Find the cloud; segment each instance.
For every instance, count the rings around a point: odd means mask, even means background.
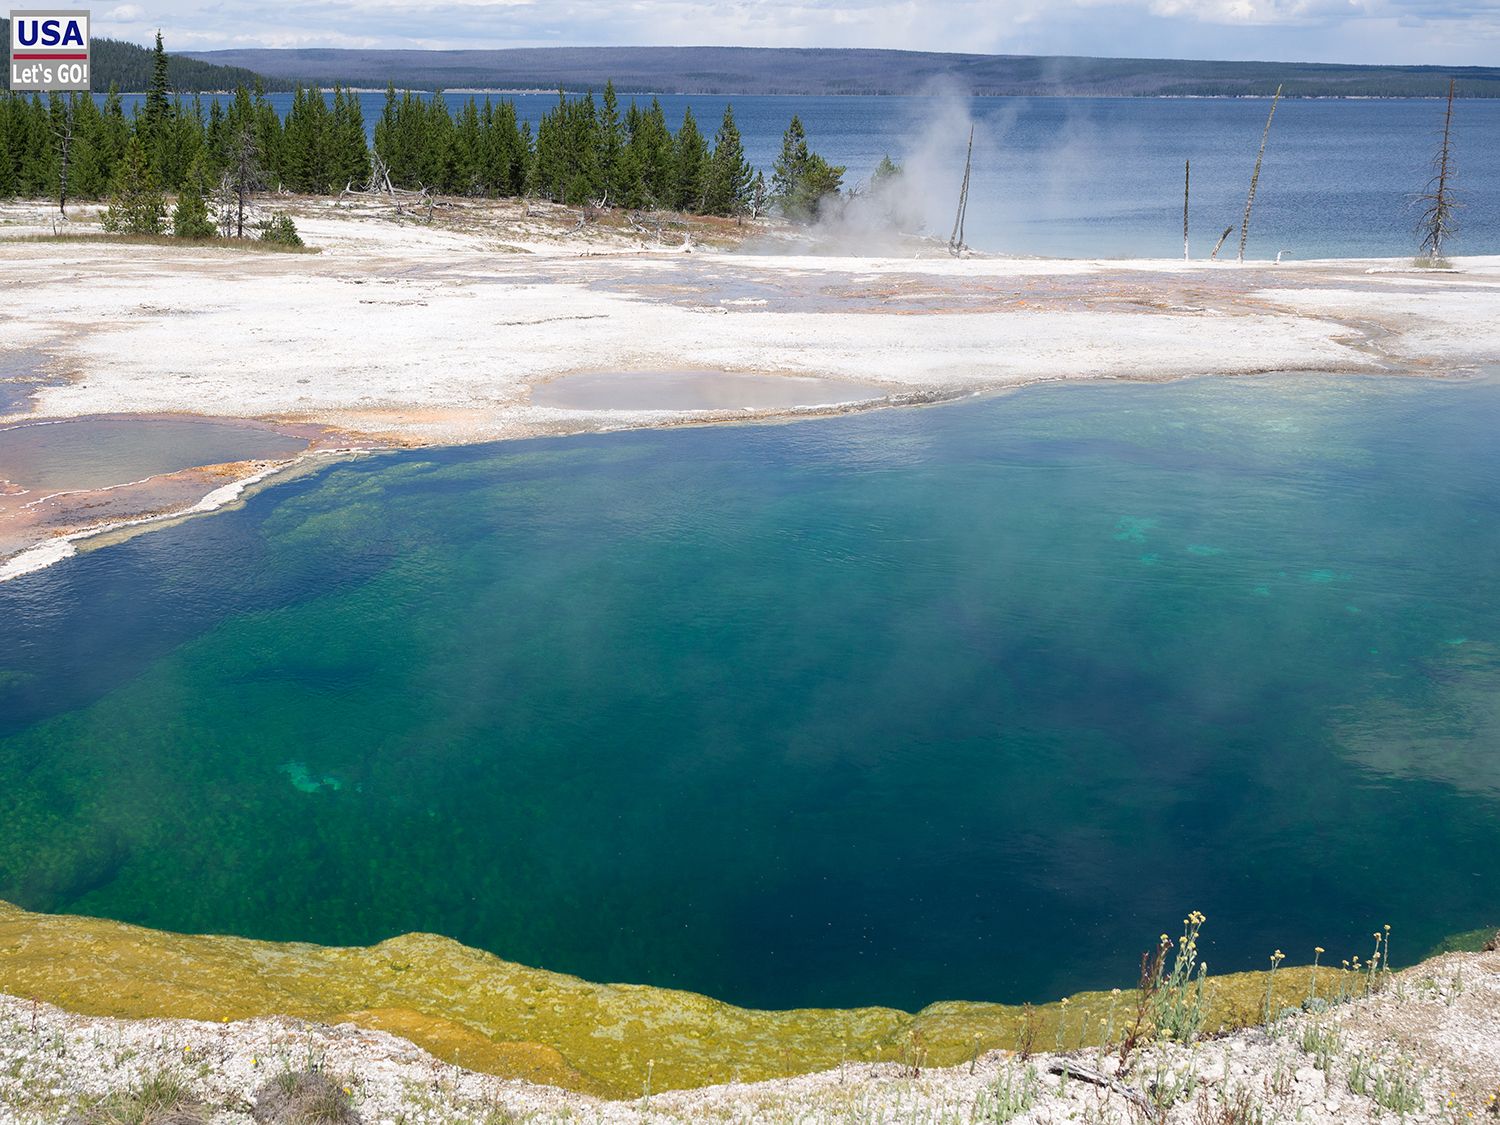
[[[752,0],[359,0],[264,0],[251,8],[220,1],[157,0],[150,19],[160,22],[170,47],[289,46],[472,48],[550,45],[706,45],[872,47],[968,52],[1449,64],[1492,63],[1500,32],[1500,0]],[[125,4],[106,12],[101,31],[142,40],[145,15],[139,5]]]
[[[1151,15],[1167,18],[1188,18],[1210,23],[1269,26],[1285,24],[1302,24],[1363,16],[1368,13],[1369,6],[1366,0],[1149,0],[1147,7]]]

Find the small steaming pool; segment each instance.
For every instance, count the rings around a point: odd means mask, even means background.
[[[307,449],[308,441],[247,423],[194,419],[134,418],[86,418],[55,422],[24,423],[0,428],[0,478],[33,489],[68,490],[97,489],[200,466],[250,460],[289,458]]]
[[[533,388],[531,399],[534,405],[581,411],[682,411],[754,409],[790,409],[849,404],[884,399],[889,389],[874,384],[828,377],[775,375],[700,370],[694,371],[622,372],[581,373],[563,376]]]

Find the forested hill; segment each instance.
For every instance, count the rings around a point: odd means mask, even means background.
[[[91,84],[94,91],[107,91],[112,84],[124,92],[143,92],[149,87],[152,50],[124,41],[95,37],[92,44]],[[258,77],[254,72],[235,66],[202,61],[188,55],[168,53],[168,82],[175,91],[185,93],[232,90],[238,86],[253,86]],[[266,79],[264,85],[267,90],[292,89],[292,82],[282,79]],[[0,18],[0,36],[9,42],[9,19]],[[0,90],[8,88],[9,68],[0,75]]]
[[[1282,83],[1288,96],[1443,96],[1450,77],[1458,78],[1461,96],[1500,97],[1500,67],[1356,66],[1352,65],[957,54],[882,50],[703,47],[593,47],[447,51],[315,49],[247,49],[192,53],[197,59],[249,68],[267,76],[377,88],[390,84],[417,89],[600,89],[609,78],[622,93],[827,94],[918,94],[945,77],[972,93],[983,95],[1203,96],[1269,95]]]

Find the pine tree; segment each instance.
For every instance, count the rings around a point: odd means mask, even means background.
[[[625,180],[625,162],[626,132],[619,113],[617,96],[612,81],[606,83],[601,110],[598,120],[598,161],[603,195],[606,201],[618,205],[628,194],[630,185]]]
[[[782,151],[775,164],[772,195],[788,218],[804,221],[814,218],[830,197],[835,197],[841,189],[845,167],[830,165],[824,158],[810,151],[804,129],[798,117],[794,115],[783,137]]]
[[[254,92],[254,123],[256,151],[261,175],[270,186],[279,186],[283,179],[283,132],[280,118],[265,96],[263,85],[257,80]]]
[[[643,205],[659,208],[669,208],[674,205],[674,179],[673,139],[666,125],[664,113],[658,99],[653,98],[650,108],[642,114],[634,143],[639,137],[638,152]]]
[[[166,211],[165,202],[141,141],[132,136],[123,159],[117,166],[112,184],[109,205],[102,218],[104,229],[112,232],[130,234],[161,234]]]
[[[717,215],[734,215],[744,210],[749,202],[753,172],[745,158],[743,142],[734,120],[732,105],[726,105],[724,117],[716,137],[704,192],[703,209],[705,213]]]
[[[97,199],[106,194],[115,158],[107,147],[105,119],[93,97],[85,95],[77,98],[74,107],[75,145],[74,165],[71,176],[74,193],[81,198]],[[0,147],[3,147],[3,135],[0,135]]]
[[[172,215],[173,233],[175,237],[196,240],[211,237],[216,229],[209,213],[204,196],[205,173],[201,156],[195,160],[179,193]]]
[[[484,137],[481,118],[475,99],[471,96],[459,111],[455,128],[452,151],[452,190],[469,195],[483,194]]]
[[[708,160],[708,147],[697,126],[690,107],[685,112],[683,122],[675,138],[673,148],[673,183],[672,190],[673,206],[679,210],[696,211],[702,207]]]
[[[17,194],[30,197],[49,196],[58,185],[58,148],[52,128],[50,106],[36,93],[29,98],[23,96],[15,99],[17,112],[10,144],[13,148],[11,158],[14,162]]]
[[[794,114],[783,137],[781,152],[773,167],[772,194],[779,199],[786,200],[794,196],[804,175],[809,157],[809,150],[805,132],[799,116]]]
[[[393,84],[388,83],[381,115],[376,124],[374,132],[374,152],[389,170],[394,162],[399,126],[399,106]],[[394,170],[392,175],[393,181],[395,176]]]
[[[369,152],[365,137],[363,118],[357,97],[349,94],[340,86],[335,85],[332,108],[325,127],[328,151],[325,162],[325,174],[330,192],[354,185],[362,186],[368,182],[370,174]]]
[[[436,91],[426,105],[424,114],[419,112],[419,119],[425,117],[417,143],[420,152],[419,165],[419,184],[435,191],[450,191],[456,189],[455,166],[455,130],[453,120],[441,91]],[[420,112],[422,107],[419,98],[416,103]]]
[[[156,141],[159,131],[166,121],[170,111],[167,55],[164,49],[161,31],[157,29],[152,56],[152,71],[142,118],[139,123],[144,141],[150,146]]]

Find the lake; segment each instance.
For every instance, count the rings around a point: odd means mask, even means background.
[[[1225,227],[1235,227],[1224,252],[1233,255],[1269,101],[1253,99],[863,97],[737,96],[671,96],[660,98],[674,131],[689,106],[710,138],[731,100],[751,163],[770,173],[790,116],[801,115],[814,150],[848,169],[847,184],[867,180],[885,153],[921,174],[914,191],[928,231],[946,239],[952,231],[969,127],[975,126],[975,163],[966,230],[970,245],[989,252],[1066,257],[1180,257],[1184,160],[1192,160],[1191,225],[1194,257],[1206,257]],[[1297,257],[1406,256],[1416,252],[1414,196],[1425,188],[1444,109],[1438,100],[1284,100],[1277,110],[1258,187],[1247,256],[1266,260],[1282,249]],[[1500,254],[1500,100],[1460,100],[1455,111],[1455,144],[1464,209],[1451,251],[1463,254]],[[506,95],[533,126],[556,101],[555,94]],[[360,95],[367,126],[372,135],[385,95]],[[268,97],[283,115],[291,107],[290,93]],[[468,95],[449,94],[450,109]]]
[[[264,491],[239,510],[161,530],[0,586],[0,897],[31,908],[108,916],[175,930],[350,944],[433,930],[522,962],[599,979],[680,986],[752,1006],[891,1004],[911,1008],[939,999],[1037,1000],[1133,982],[1138,953],[1199,908],[1212,972],[1259,968],[1278,947],[1294,961],[1367,955],[1372,930],[1392,923],[1396,962],[1407,965],[1446,933],[1496,923],[1500,873],[1500,382],[1304,376],[1036,388],[1006,396],[800,422],[546,439],[369,457]]]

